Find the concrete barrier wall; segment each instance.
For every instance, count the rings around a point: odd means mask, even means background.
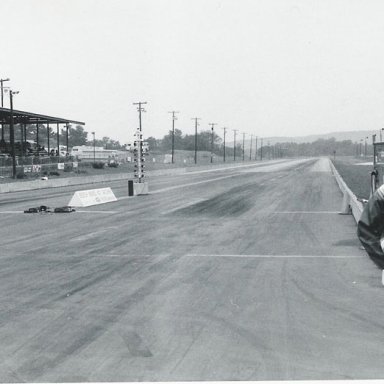
[[[133,179],[133,172],[129,172],[125,173],[118,173],[107,175],[81,176],[69,177],[59,179],[54,179],[42,180],[38,179],[29,181],[17,181],[9,183],[0,184],[0,194],[2,193],[22,191],[70,186],[77,185],[90,184],[115,181]],[[249,166],[256,164],[260,165],[283,161],[281,160],[269,160],[264,162],[256,161],[244,163],[240,161],[236,163],[232,162],[228,163],[214,163],[207,165],[200,165],[178,168],[163,169],[157,170],[147,171],[147,177],[180,175],[190,172],[202,171],[206,170],[224,168],[231,168]]]
[[[355,195],[346,184],[336,169],[334,165],[330,159],[330,163],[333,175],[334,175],[337,183],[344,197],[350,206],[353,215],[356,221],[357,222],[358,222],[362,213],[364,207],[362,203],[358,201],[356,196]]]
[[[56,179],[40,180],[40,179],[28,181],[17,181],[10,183],[0,184],[0,193],[23,191],[39,189],[62,187],[68,186],[98,183],[132,179],[133,177],[133,172],[126,172],[128,173],[123,173],[107,175],[81,176],[73,177],[68,177],[60,179]],[[240,163],[234,163],[222,164],[214,163],[209,165],[193,166],[188,167],[164,169],[147,171],[147,177],[179,175],[194,171],[207,170],[214,168],[226,168],[244,165]],[[250,165],[254,163],[249,163]]]
[[[14,192],[49,188],[53,188],[77,185],[90,184],[132,179],[134,174],[130,173],[122,173],[107,175],[81,176],[73,177],[68,177],[60,179],[56,179],[40,180],[40,179],[28,181],[17,181],[9,183],[0,184],[0,193]],[[147,174],[149,176],[175,175],[186,173],[186,168],[175,168],[171,169],[148,171]]]

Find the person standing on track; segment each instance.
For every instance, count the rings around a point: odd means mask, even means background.
[[[379,268],[384,269],[384,252],[381,243],[381,239],[384,233],[384,183],[372,195],[366,204],[363,211],[358,224],[357,234],[360,241],[370,257]]]

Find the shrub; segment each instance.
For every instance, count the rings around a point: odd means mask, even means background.
[[[59,176],[60,176],[60,173],[57,171],[52,171],[48,173],[50,174],[48,175]]]
[[[70,164],[65,164],[64,171],[65,172],[71,172],[73,170],[73,166]]]
[[[92,165],[93,168],[96,169],[103,169],[105,165],[105,163],[103,162],[93,162]]]

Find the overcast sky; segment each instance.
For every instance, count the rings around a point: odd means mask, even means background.
[[[0,78],[10,77],[12,89],[21,91],[15,98],[15,108],[34,112],[83,121],[88,132],[95,131],[97,137],[108,136],[124,143],[131,142],[139,120],[133,102],[148,101],[143,121],[144,136],[162,137],[172,127],[170,110],[180,111],[176,127],[187,133],[194,133],[193,117],[201,117],[200,129],[209,129],[208,123],[219,123],[215,128],[222,137],[222,126],[260,136],[293,136],[384,127],[384,0],[124,0],[0,0],[1,24]]]

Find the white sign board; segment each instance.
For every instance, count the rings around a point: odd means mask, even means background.
[[[148,184],[148,182],[143,182],[141,183],[134,183],[134,195],[145,195],[149,193]]]
[[[41,171],[41,165],[32,165],[32,172],[37,173]]]
[[[78,168],[78,162],[73,162],[73,168]]]
[[[110,187],[106,188],[96,189],[91,190],[76,191],[68,204],[69,206],[78,207],[84,207],[101,204],[110,202],[117,201],[117,199],[114,194]]]
[[[58,166],[59,171],[60,170],[64,170],[64,165],[65,167],[64,163],[59,163],[57,164]]]

